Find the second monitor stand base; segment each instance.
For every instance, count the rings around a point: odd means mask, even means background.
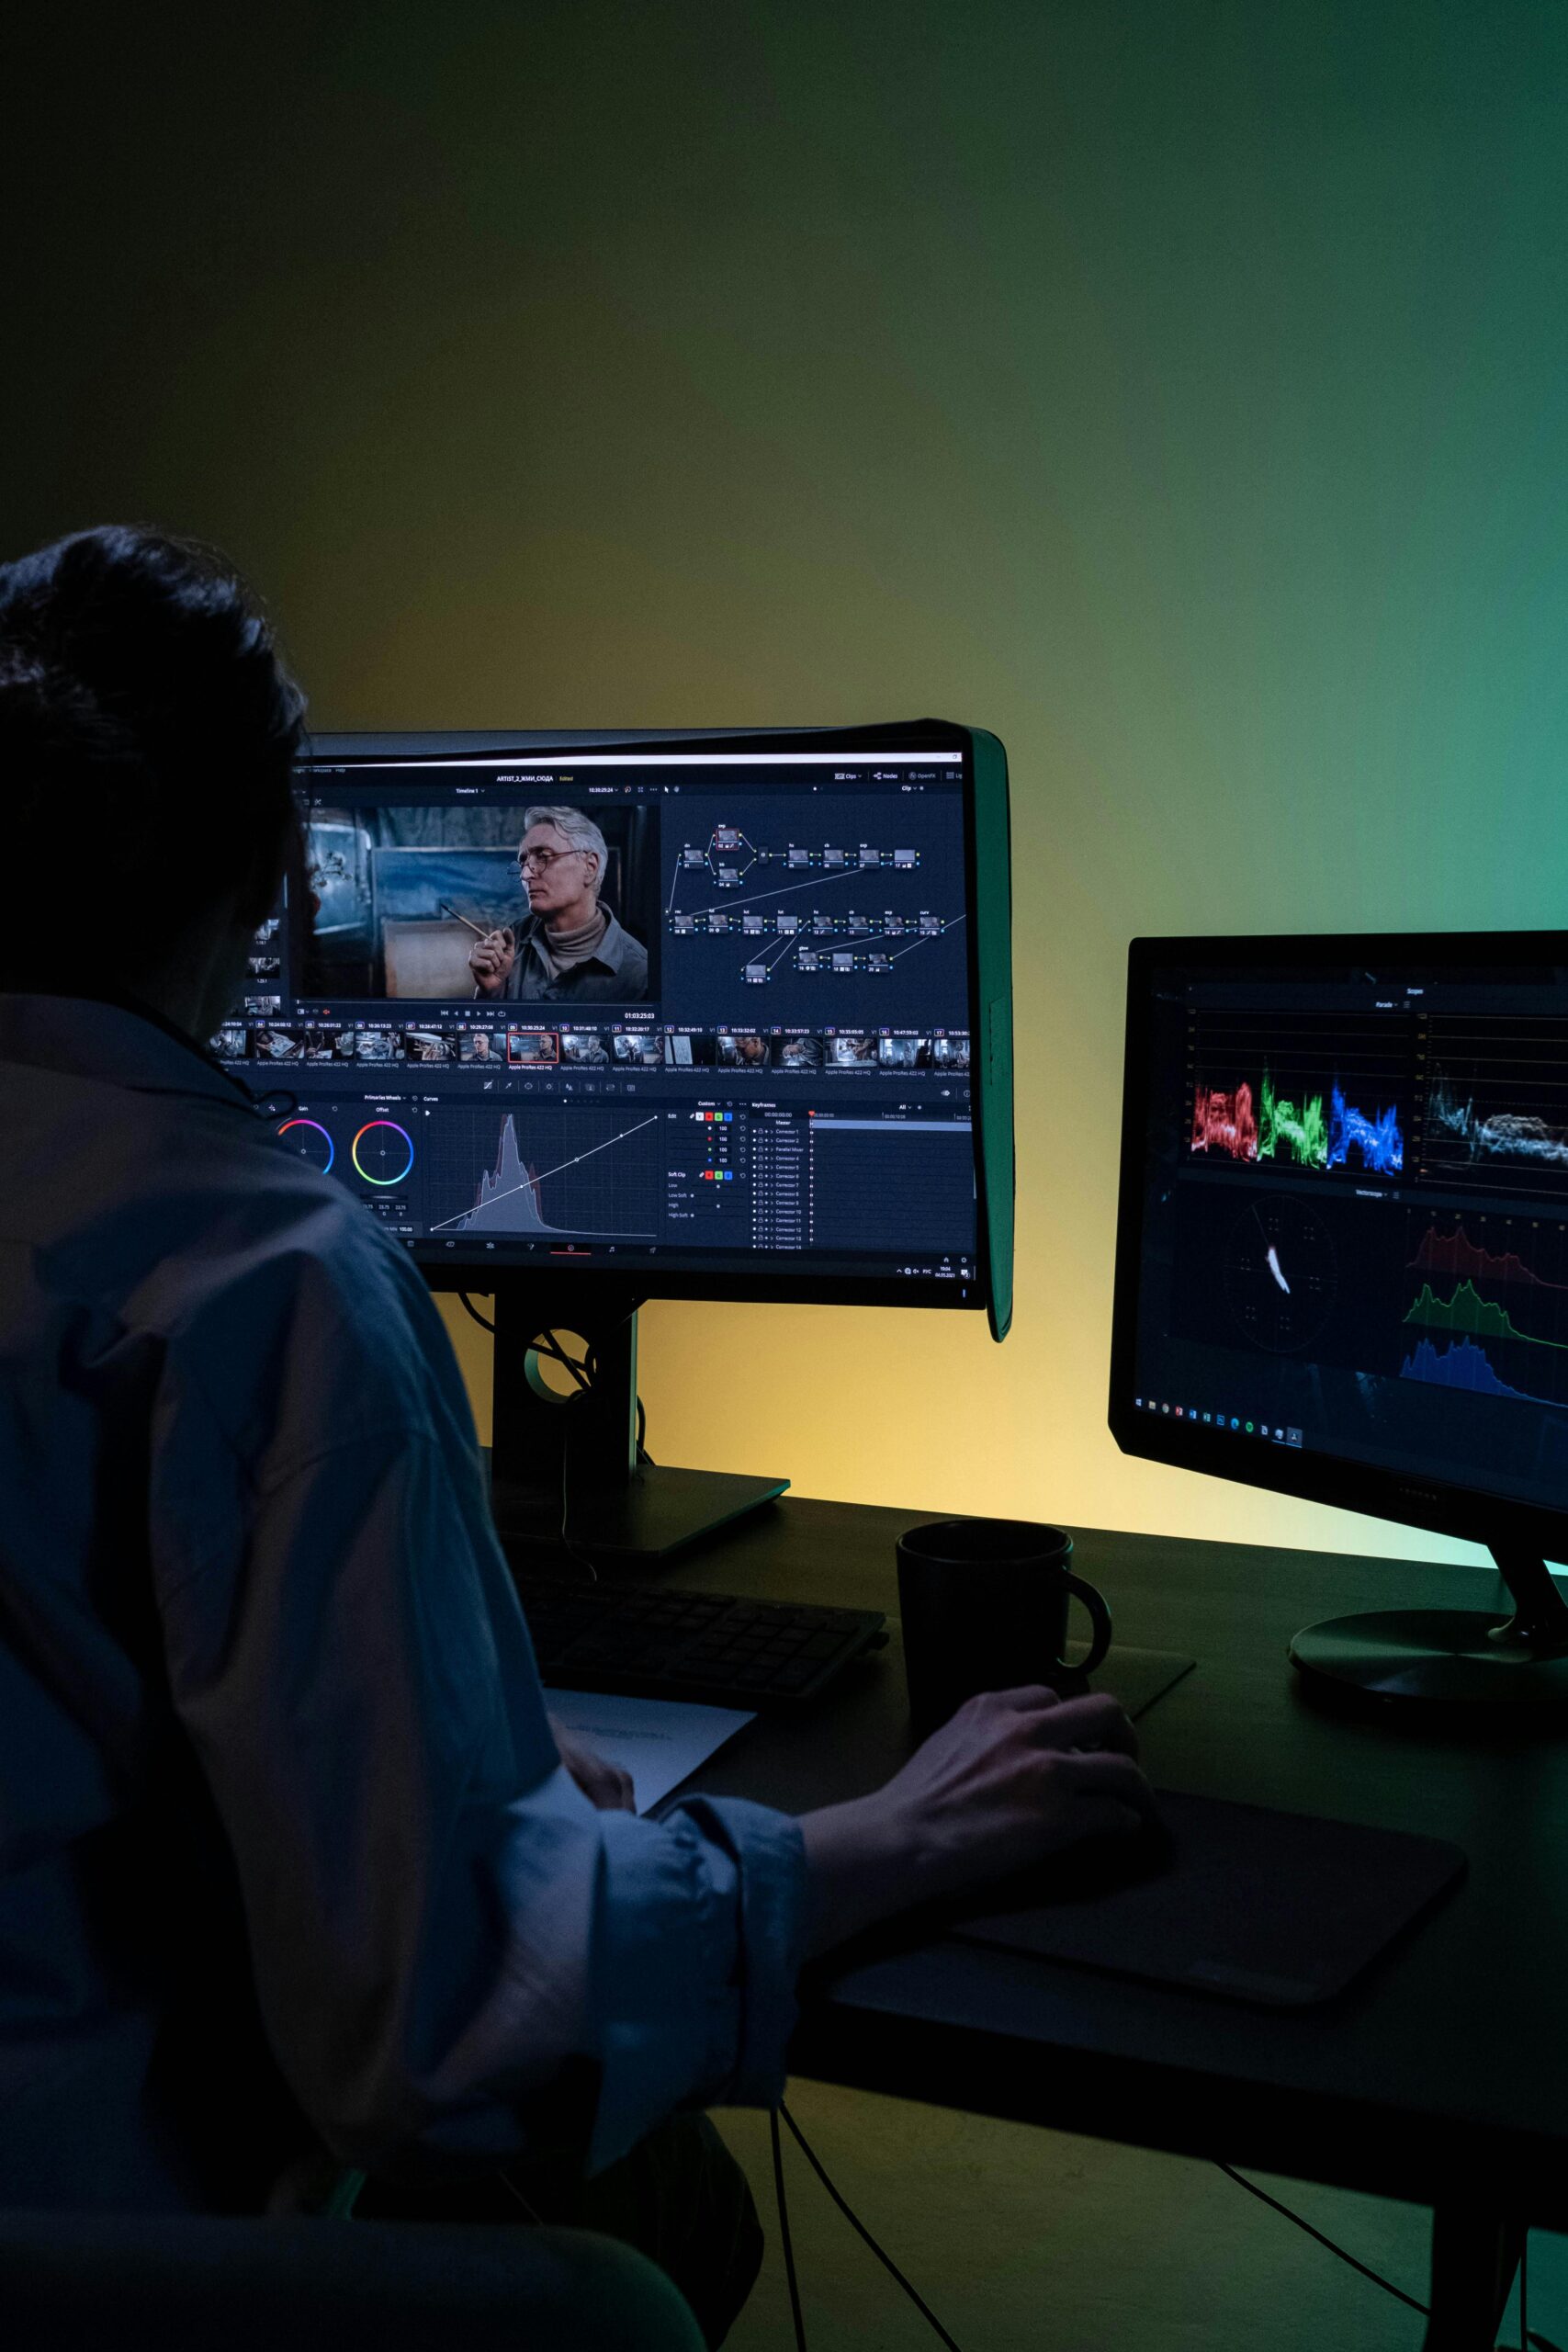
[[[1543,1727],[1568,1720],[1568,1606],[1543,1560],[1509,1544],[1491,1545],[1512,1615],[1504,1621],[1496,1611],[1414,1610],[1359,1614],[1330,1620],[1303,1630],[1291,1642],[1289,1654],[1309,1696],[1332,1709],[1385,1713],[1404,1709],[1483,1724],[1515,1722]]]
[[[1509,1710],[1518,1719],[1540,1722],[1568,1715],[1568,1656],[1505,1645],[1493,1639],[1498,1622],[1495,1611],[1411,1610],[1351,1615],[1317,1623],[1295,1634],[1288,1653],[1309,1694],[1330,1706],[1382,1712],[1408,1705],[1476,1715],[1486,1710]]]
[[[494,1498],[497,1530],[509,1554],[533,1554],[542,1564],[578,1553],[598,1565],[630,1566],[640,1560],[661,1561],[784,1494],[788,1479],[649,1465],[638,1467],[619,1488],[571,1497],[564,1524],[560,1498],[534,1491],[510,1494],[498,1487]]]

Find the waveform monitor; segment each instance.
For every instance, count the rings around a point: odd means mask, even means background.
[[[1557,1705],[1568,1618],[1540,1560],[1568,1556],[1568,933],[1135,941],[1131,951],[1110,1425],[1124,1451],[1478,1541],[1491,1547],[1520,1608],[1507,1629],[1455,1611],[1339,1622],[1359,1631],[1325,1645],[1298,1635],[1295,1662],[1386,1698],[1400,1691],[1457,1702],[1502,1697]],[[1249,1521],[1242,1510],[1217,1518],[1217,1530],[1246,1536]]]

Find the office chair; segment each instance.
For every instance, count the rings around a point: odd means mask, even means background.
[[[85,2214],[41,2211],[0,2211],[0,2336],[10,2352],[58,2352],[62,2344],[90,2346],[94,2352],[341,2352],[344,2345],[372,2344],[385,2352],[705,2352],[693,2313],[670,2279],[647,2258],[611,2238],[581,2230],[357,2222],[346,2228],[326,2219]]]

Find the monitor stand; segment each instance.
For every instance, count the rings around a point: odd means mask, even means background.
[[[581,1287],[568,1283],[563,1295],[543,1285],[496,1292],[491,1468],[492,1507],[498,1532],[508,1551],[548,1554],[615,1567],[665,1557],[782,1495],[790,1481],[639,1463],[637,1434],[637,1299],[632,1294],[583,1305]],[[592,1377],[581,1388],[540,1353],[536,1340],[554,1329],[577,1334],[587,1345]]]
[[[1508,1710],[1515,1720],[1541,1722],[1568,1715],[1568,1606],[1541,1558],[1495,1544],[1491,1548],[1515,1613],[1503,1623],[1490,1611],[1420,1610],[1362,1613],[1322,1622],[1295,1634],[1288,1655],[1310,1693],[1326,1703],[1380,1712],[1422,1707],[1482,1721],[1489,1710]]]

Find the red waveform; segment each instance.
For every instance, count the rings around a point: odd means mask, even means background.
[[[1232,1092],[1201,1087],[1196,1090],[1190,1149],[1193,1153],[1220,1150],[1237,1159],[1257,1159],[1258,1135],[1251,1087],[1242,1080]]]
[[[1427,1227],[1410,1268],[1456,1277],[1481,1277],[1498,1283],[1513,1282],[1535,1287],[1568,1290],[1568,1284],[1546,1283],[1514,1252],[1495,1253],[1471,1241],[1461,1223],[1451,1236],[1440,1236],[1434,1226]]]

